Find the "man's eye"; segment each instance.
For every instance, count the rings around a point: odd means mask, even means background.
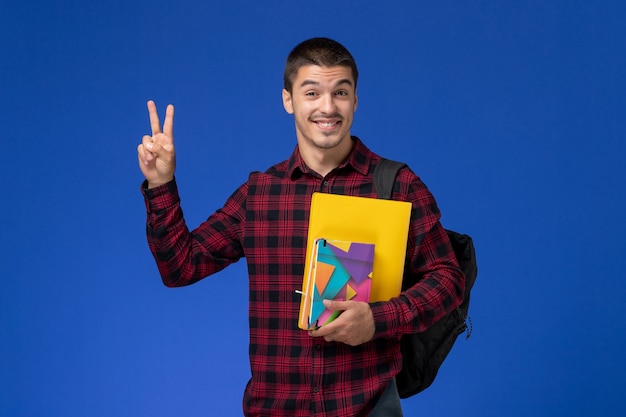
[[[347,96],[348,94],[348,92],[344,90],[341,90],[337,92],[336,95],[341,96]]]
[[[304,94],[307,96],[316,96],[316,92],[312,91],[310,91]]]

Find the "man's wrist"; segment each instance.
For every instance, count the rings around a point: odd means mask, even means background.
[[[147,181],[147,188],[150,189],[159,187],[168,183],[172,181],[174,179],[172,178],[169,179],[164,181],[159,180],[157,181]]]

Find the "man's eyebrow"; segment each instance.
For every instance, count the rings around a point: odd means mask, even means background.
[[[335,83],[334,87],[337,87],[343,84],[347,84],[350,86],[354,85],[353,84],[352,80],[348,78],[343,78],[345,79],[341,79]],[[320,86],[319,85],[321,84],[319,82],[314,80],[306,79],[300,85],[300,87],[304,87],[308,85]]]

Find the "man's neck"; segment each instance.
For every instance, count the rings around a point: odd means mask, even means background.
[[[354,143],[352,140],[342,142],[340,146],[331,149],[311,148],[311,147],[304,149],[299,145],[300,155],[308,167],[323,177],[325,176],[344,162],[348,157],[352,150]]]

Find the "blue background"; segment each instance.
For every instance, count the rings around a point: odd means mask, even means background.
[[[88,2],[30,0],[4,3],[0,8],[0,235],[0,416],[241,416],[241,396],[249,374],[247,358],[247,282],[244,262],[183,290],[163,288],[145,240],[145,212],[139,188],[142,177],[137,165],[136,146],[149,130],[146,101],[154,98],[162,115],[167,103],[174,103],[179,185],[187,222],[193,228],[224,202],[251,170],[261,170],[287,157],[295,145],[293,120],[281,107],[283,60],[294,45],[311,36],[331,36],[348,46],[359,64],[359,106],[352,131],[377,153],[408,162],[436,195],[446,227],[472,234],[478,252],[479,272],[470,310],[475,330],[468,342],[460,338],[431,389],[404,402],[405,415],[525,416],[614,415],[621,411],[626,363],[623,353],[626,282],[624,273],[626,110],[626,8],[621,1],[344,1],[317,3],[294,1],[153,1],[115,0]]]

